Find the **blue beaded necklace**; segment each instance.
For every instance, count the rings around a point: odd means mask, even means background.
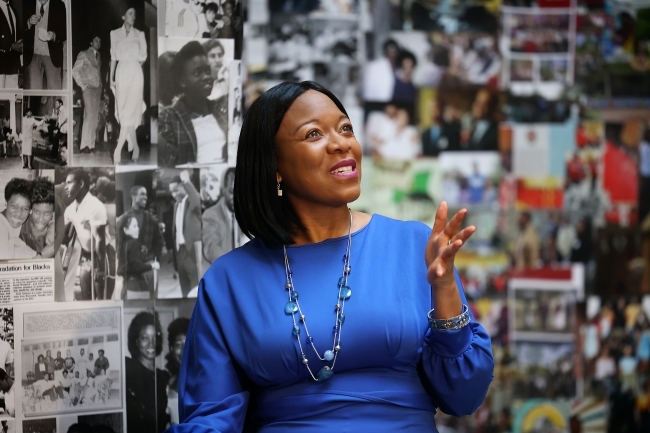
[[[351,270],[350,263],[352,214],[349,208],[350,218],[346,251],[343,260],[343,271],[341,276],[338,281],[338,299],[335,309],[335,322],[333,330],[333,344],[331,350],[326,350],[321,357],[315,346],[313,338],[309,333],[305,314],[303,313],[298,300],[299,296],[294,286],[287,253],[286,246],[283,246],[286,279],[286,283],[285,287],[288,291],[289,300],[285,306],[285,314],[291,315],[293,323],[292,334],[296,337],[300,350],[302,363],[305,365],[314,381],[319,382],[324,382],[332,377],[335,364],[340,348],[342,326],[345,320],[344,307],[346,300],[350,298],[352,292],[347,283]],[[326,365],[321,368],[315,376],[312,371],[303,349],[303,345],[300,336],[301,330],[298,323],[301,322],[307,335],[306,343],[311,346],[319,360],[323,362],[332,362],[330,366]],[[296,319],[296,314],[299,314],[299,320]]]

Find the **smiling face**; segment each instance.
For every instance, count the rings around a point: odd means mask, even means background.
[[[31,213],[31,220],[33,224],[37,230],[41,231],[45,230],[52,219],[54,212],[54,205],[50,203],[40,203],[32,206]]]
[[[147,190],[143,187],[138,190],[136,194],[132,196],[132,202],[136,205],[141,209],[145,208],[147,203]]]
[[[31,209],[30,200],[24,196],[17,194],[13,194],[7,203],[7,207],[4,212],[4,214],[10,226],[15,229],[21,227],[28,217]]]
[[[202,55],[198,55],[187,61],[183,67],[183,72],[180,83],[181,87],[188,98],[207,98],[212,91],[213,83],[213,79],[211,73],[211,69],[206,56]]]
[[[295,207],[302,205],[321,205],[329,207],[345,206],[359,197],[360,191],[360,167],[362,150],[353,132],[350,120],[338,108],[328,96],[317,91],[309,90],[297,98],[286,113],[275,137],[277,152],[278,180],[282,183],[282,189]]]
[[[137,340],[137,344],[140,357],[149,360],[154,360],[156,355],[155,352],[156,341],[155,336],[155,329],[153,325],[147,325],[141,329]]]

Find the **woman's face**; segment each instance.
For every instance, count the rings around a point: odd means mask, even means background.
[[[212,91],[213,85],[213,80],[211,74],[211,69],[207,57],[203,55],[199,55],[194,57],[185,63],[183,69],[183,76],[181,80],[181,86],[185,94],[191,97],[198,97],[207,98]]]
[[[5,216],[11,227],[18,228],[26,221],[29,215],[31,207],[30,201],[24,196],[17,194],[13,194],[7,203],[7,207],[5,211]]]
[[[173,345],[171,349],[175,360],[180,364],[182,357],[184,347],[186,338],[186,334],[181,334],[176,337],[173,343]]]
[[[216,74],[223,65],[224,55],[224,49],[220,46],[216,46],[207,53],[208,61],[212,69],[213,74]]]
[[[54,209],[54,205],[49,203],[40,203],[32,206],[31,213],[31,219],[34,225],[37,230],[45,230],[50,222],[52,221]]]
[[[129,26],[133,26],[135,21],[136,16],[136,12],[134,8],[129,8],[123,17],[123,19],[125,23],[131,25]]]
[[[126,235],[134,239],[138,239],[139,237],[139,228],[137,220],[138,219],[132,218],[128,226],[124,228],[124,231]]]
[[[301,204],[310,205],[316,204],[331,207],[344,206],[358,198],[360,193],[361,165],[362,150],[353,132],[350,120],[343,114],[329,97],[317,91],[309,90],[296,99],[287,111],[275,136],[276,141],[278,173],[283,189],[294,206]]]
[[[137,344],[140,356],[141,357],[148,360],[153,360],[156,356],[155,352],[156,342],[156,336],[155,329],[153,325],[147,325],[141,329],[137,340]]]

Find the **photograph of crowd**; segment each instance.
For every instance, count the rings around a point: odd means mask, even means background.
[[[514,301],[512,306],[513,310],[512,331],[514,338],[524,338],[531,339],[533,334],[542,339],[551,339],[546,333],[559,334],[565,334],[566,339],[573,340],[572,332],[575,326],[576,316],[575,308],[577,300],[577,293],[573,290],[565,290],[559,291],[548,289],[518,289],[512,291]]]
[[[518,341],[514,343],[514,355],[517,364],[514,368],[515,377],[513,387],[514,396],[521,399],[544,398],[554,399],[563,398],[571,398],[576,396],[576,382],[573,372],[573,361],[575,350],[575,343],[522,342]]]
[[[55,217],[62,230],[57,230],[57,238],[55,264],[55,299],[63,301],[112,299],[115,285],[115,174],[113,168],[68,168],[55,170],[55,194],[56,210]]]
[[[21,385],[23,389],[22,406],[23,414],[28,417],[57,413],[76,412],[122,407],[121,364],[121,355],[120,337],[118,333],[107,333],[77,336],[63,340],[40,341],[26,340],[21,341]]]
[[[33,171],[0,171],[0,188],[4,185],[4,195],[0,202],[3,209],[0,213],[0,260],[45,258],[52,259],[55,255],[55,238],[56,230],[54,184],[54,170]]]
[[[117,267],[119,292],[115,294],[122,299],[155,299],[196,297],[198,283],[207,267],[204,267],[202,240],[201,204],[199,170],[161,169],[155,171],[141,171],[122,173],[117,175],[119,200],[119,206],[117,214],[118,242]],[[217,198],[222,190],[219,186],[219,192],[213,193]]]

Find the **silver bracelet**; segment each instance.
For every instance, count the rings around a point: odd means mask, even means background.
[[[434,319],[434,309],[430,310],[428,314],[428,321],[431,329],[443,331],[456,330],[460,329],[469,324],[471,319],[467,305],[463,305],[462,313],[459,315],[451,318],[445,319]]]

